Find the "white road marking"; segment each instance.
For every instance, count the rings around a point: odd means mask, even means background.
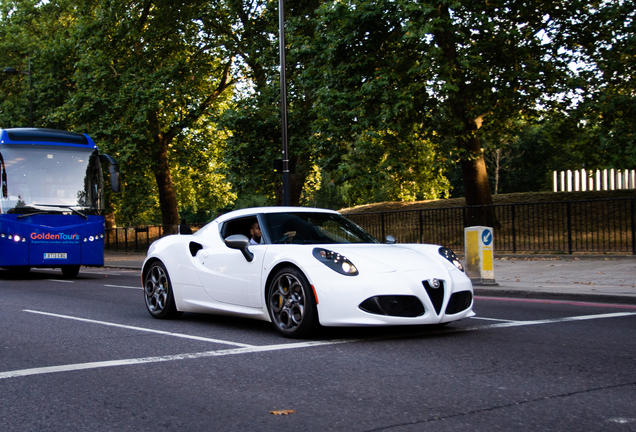
[[[152,357],[125,359],[108,361],[73,364],[0,372],[0,379],[4,379],[61,372],[64,372],[140,364],[212,357],[274,351],[322,346],[369,341],[374,339],[353,339],[349,340],[316,341],[260,346],[252,346],[241,344],[245,347],[232,349]],[[531,321],[507,322],[488,325],[456,329],[449,329],[406,335],[410,338],[419,334],[424,335],[472,331],[496,328],[502,328],[589,320],[621,317],[636,316],[636,312],[624,312],[604,314],[569,317],[554,319]],[[167,332],[157,331],[122,325],[41,312],[25,310],[27,312],[113,326],[153,332],[173,336],[183,337],[200,340],[205,338],[192,337]],[[225,340],[218,343],[230,343]],[[384,336],[377,339],[388,339]]]
[[[59,282],[68,283],[73,283],[75,282],[71,280],[55,279],[46,279],[49,281]]]
[[[482,317],[474,316],[476,317],[471,317],[471,319],[482,320],[494,321],[507,322],[513,322],[511,323],[517,322],[521,322],[519,321],[511,320],[499,319]]]
[[[132,287],[134,286],[126,286],[112,285],[106,284],[103,286],[107,287],[122,288],[132,289],[143,290],[143,288],[138,286]]]
[[[106,275],[119,276],[120,274],[121,273],[116,273],[104,271],[91,271],[81,270],[81,273],[84,274],[89,274]]]
[[[469,331],[494,328],[502,328],[522,326],[547,324],[568,322],[610,318],[626,317],[631,316],[636,316],[636,312],[619,312],[617,313],[613,313],[593,315],[577,316],[543,320],[531,321],[505,322],[504,323],[492,324],[484,326],[472,327],[461,329],[457,329],[457,331]]]
[[[60,318],[73,320],[83,322],[133,330],[164,335],[181,338],[207,342],[223,344],[249,348],[254,347],[253,345],[246,344],[222,340],[202,337],[169,332],[120,324],[76,317],[31,310],[22,310],[25,312]]]
[[[244,348],[239,348],[223,350],[152,357],[96,362],[83,363],[37,368],[19,370],[0,373],[0,379],[12,378],[53,373],[93,369],[108,367],[131,365],[201,358],[274,351],[290,349],[304,348],[316,346],[355,342],[355,340],[335,340],[333,341],[319,341],[295,343]]]
[[[632,418],[629,418],[618,417],[614,418],[611,418],[606,421],[611,422],[619,424],[625,424],[632,423],[636,421],[636,419]]]

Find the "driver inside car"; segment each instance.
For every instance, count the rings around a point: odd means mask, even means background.
[[[261,243],[261,239],[262,235],[260,227],[258,222],[253,222],[250,229],[250,234],[251,236],[249,244],[252,245],[257,245]]]

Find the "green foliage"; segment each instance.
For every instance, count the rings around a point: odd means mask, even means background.
[[[412,124],[395,121],[395,115],[408,117],[408,113],[401,105],[409,95],[407,90],[402,89],[402,101],[391,101],[385,87],[391,84],[387,77],[370,83],[364,94],[370,99],[363,104],[358,100],[357,87],[352,94],[340,92],[339,84],[352,82],[375,67],[379,57],[367,58],[368,47],[357,58],[347,52],[336,67],[330,59],[334,43],[355,39],[355,29],[333,28],[323,20],[332,19],[322,11],[328,2],[298,2],[290,1],[286,13],[289,144],[290,156],[296,163],[296,204],[331,206],[338,204],[350,205],[390,199],[409,200],[427,197],[440,197],[447,193],[448,186],[429,140]],[[244,57],[255,77],[253,91],[238,100],[231,110],[226,111],[222,124],[231,134],[228,140],[226,159],[230,168],[230,178],[240,194],[248,193],[267,196],[272,203],[280,187],[280,175],[273,172],[272,161],[281,157],[280,92],[276,47],[270,45],[255,52],[250,50]],[[277,28],[277,12],[270,1],[259,16],[244,24],[246,28],[259,29],[257,40],[272,38]],[[381,18],[383,13],[375,2],[371,7],[375,18]],[[390,53],[386,65],[396,60],[395,53]],[[320,192],[324,186],[329,186],[327,195]],[[341,20],[348,14],[333,13]],[[355,16],[350,24],[359,24]],[[376,23],[369,20],[368,25],[373,28]],[[336,3],[333,8],[347,8]]]
[[[358,142],[356,132],[388,130],[400,137],[400,143],[409,142],[414,131],[432,143],[436,157],[432,167],[480,159],[483,151],[488,156],[499,151],[509,158],[500,187],[504,189],[546,188],[547,171],[557,164],[577,163],[592,166],[609,163],[610,158],[632,161],[634,154],[632,123],[634,96],[633,82],[634,24],[634,2],[556,2],[522,3],[510,1],[428,3],[424,2],[378,0],[374,1],[325,2],[320,10],[321,47],[315,73],[322,74],[326,87],[319,93],[318,104],[325,132],[345,147],[347,142]],[[450,169],[456,193],[463,195],[477,176],[467,177]],[[387,177],[387,165],[377,172]],[[473,188],[468,194],[472,200],[478,191]],[[370,167],[375,165],[366,161],[359,166]],[[378,153],[378,142],[369,146]]]
[[[96,0],[79,2],[65,1],[59,2],[3,1],[2,39],[3,61],[8,63],[31,52],[36,115],[35,125],[89,133],[104,152],[113,155],[121,165],[123,192],[109,198],[118,224],[177,223],[179,206],[193,213],[210,215],[233,200],[234,196],[221,173],[224,167],[220,154],[224,141],[215,128],[211,117],[224,109],[231,94],[234,79],[229,73],[232,66],[233,23],[223,1],[162,1],[131,3]],[[3,125],[27,126],[21,113],[25,113],[24,79],[8,81],[4,76],[1,85],[9,90],[0,107],[0,120]]]
[[[583,23],[585,32],[580,42],[595,67],[584,75],[588,83],[588,91],[582,94],[582,101],[572,113],[573,120],[582,132],[582,140],[592,148],[598,149],[598,162],[593,168],[636,168],[636,127],[633,120],[636,116],[636,83],[634,79],[636,75],[636,8],[633,1],[621,1],[600,3],[594,20]]]
[[[292,175],[292,203],[334,208],[390,200],[418,200],[465,194],[473,204],[489,201],[488,184],[497,193],[549,189],[551,169],[636,168],[636,146],[634,131],[636,47],[634,1],[590,1],[523,2],[504,0],[466,2],[394,0],[286,0],[286,14],[289,158],[296,163],[296,174]],[[119,224],[173,223],[180,214],[194,223],[212,219],[220,209],[279,203],[282,177],[273,170],[273,160],[281,158],[281,128],[278,35],[278,2],[267,0],[159,0],[151,2],[0,0],[0,65],[26,71],[31,56],[35,125],[89,133],[105,152],[120,160],[125,190],[108,198]],[[28,76],[0,76],[0,126],[28,126]]]
[[[4,1],[0,2],[0,68],[13,67],[24,74],[17,76],[2,74],[0,82],[0,124],[4,127],[29,127],[29,90],[28,77],[25,73],[29,71],[29,57],[33,91],[34,127],[68,128],[68,124],[64,122],[59,124],[50,120],[49,114],[69,98],[74,88],[72,80],[74,65],[77,60],[77,41],[73,36],[76,10],[73,2],[63,0],[55,3],[26,0]]]

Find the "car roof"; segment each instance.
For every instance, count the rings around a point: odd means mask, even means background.
[[[320,213],[339,214],[338,212],[333,210],[309,207],[297,207],[275,206],[269,207],[256,207],[237,210],[224,214],[215,219],[220,223],[237,217],[248,216],[259,214],[284,213],[295,212],[307,212]]]

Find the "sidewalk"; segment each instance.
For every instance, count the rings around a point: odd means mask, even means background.
[[[494,274],[497,286],[474,286],[476,296],[491,296],[570,300],[625,304],[636,304],[636,256],[574,256],[558,255],[554,256],[507,255],[496,257]],[[105,252],[105,267],[140,270],[145,257],[144,253]]]
[[[636,304],[636,256],[574,256],[537,257],[503,256],[495,259],[494,266],[494,274],[498,286],[475,286],[475,295],[519,297],[548,299],[552,298],[610,303]]]

